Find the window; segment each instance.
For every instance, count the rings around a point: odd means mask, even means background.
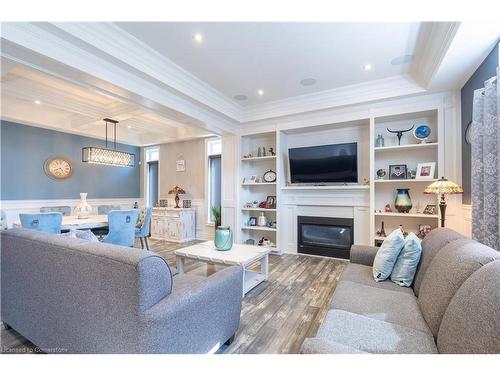
[[[216,139],[214,140],[208,140],[206,144],[207,156],[207,188],[208,192],[207,196],[208,206],[208,220],[210,223],[214,223],[215,219],[212,212],[212,207],[221,207],[221,139]]]
[[[149,208],[155,206],[158,201],[158,193],[159,171],[159,149],[157,148],[145,149],[146,165],[145,164],[146,179],[146,203]]]

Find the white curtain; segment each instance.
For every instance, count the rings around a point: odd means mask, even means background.
[[[500,251],[500,130],[500,97],[498,89],[498,79],[500,72],[499,68],[496,76],[486,81],[484,88],[474,91],[473,114],[473,120],[471,132],[472,186],[472,218],[473,238],[482,243]]]

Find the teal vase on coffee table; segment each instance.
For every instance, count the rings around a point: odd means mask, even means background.
[[[228,226],[220,226],[216,229],[214,241],[215,247],[215,248],[220,251],[226,251],[231,250],[233,243],[233,233],[230,227]]]

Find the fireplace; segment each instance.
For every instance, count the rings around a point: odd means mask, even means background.
[[[353,219],[347,218],[316,217],[304,216],[298,216],[298,253],[325,256],[349,259],[350,248],[353,243]]]

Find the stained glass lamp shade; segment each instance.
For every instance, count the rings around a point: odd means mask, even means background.
[[[439,204],[441,216],[441,227],[445,227],[445,218],[446,204],[445,195],[450,194],[463,194],[463,190],[461,186],[443,177],[436,181],[431,184],[424,190],[424,194],[436,194],[440,196],[440,200]]]

